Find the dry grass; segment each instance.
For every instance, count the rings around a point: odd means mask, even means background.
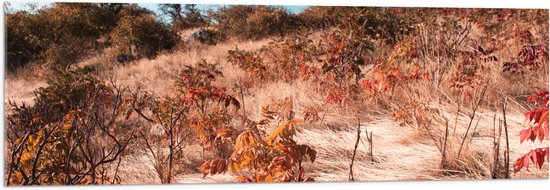
[[[479,119],[476,131],[469,134],[460,158],[456,158],[462,136],[465,134],[469,119],[463,110],[457,119],[456,132],[450,132],[448,144],[448,163],[441,169],[441,153],[426,130],[410,126],[401,127],[391,116],[392,111],[408,99],[414,99],[427,102],[440,111],[440,118],[430,126],[430,133],[437,139],[442,139],[446,125],[441,118],[448,118],[451,131],[454,131],[457,102],[450,98],[450,90],[444,86],[438,89],[428,82],[409,84],[408,88],[399,88],[392,97],[383,97],[346,110],[336,106],[324,105],[322,113],[322,121],[304,125],[303,129],[296,137],[297,141],[308,144],[318,152],[316,163],[305,163],[307,174],[319,181],[347,181],[353,147],[356,134],[356,118],[361,117],[361,131],[367,130],[373,133],[375,162],[369,161],[366,140],[360,143],[354,168],[356,179],[362,181],[403,180],[488,179],[490,175],[490,165],[492,161],[493,131],[493,116],[500,117],[500,112],[491,108],[500,102],[504,95],[516,98],[522,95],[532,93],[528,89],[539,88],[543,89],[548,80],[546,75],[527,76],[520,84],[503,82],[508,77],[501,74],[499,65],[489,66],[487,77],[495,80],[486,99],[490,102],[498,102],[493,105],[489,104],[477,114],[474,124]],[[139,88],[160,95],[170,95],[174,93],[173,83],[179,72],[186,65],[191,65],[203,59],[210,63],[218,63],[225,76],[215,84],[229,88],[240,81],[244,71],[226,62],[227,51],[236,47],[246,50],[256,50],[269,42],[269,40],[243,42],[230,41],[214,46],[207,46],[195,44],[190,45],[191,49],[162,54],[152,60],[144,59],[120,65],[113,65],[106,60],[106,56],[100,55],[81,62],[78,66],[97,64],[104,68],[103,77],[115,77],[120,84],[127,85],[131,88]],[[323,93],[312,90],[310,82],[299,81],[291,83],[276,81],[255,87],[245,94],[244,103],[247,114],[252,120],[260,118],[259,109],[266,103],[290,97],[294,100],[297,117],[303,118],[302,112],[306,106],[323,105]],[[160,182],[154,171],[148,153],[136,151],[123,158],[120,173],[123,183],[133,184],[154,183]],[[185,148],[186,157],[179,167],[184,167],[184,174],[176,177],[178,183],[233,182],[234,177],[229,174],[212,176],[203,179],[201,174],[196,168],[202,159],[200,146],[195,145]],[[535,143],[519,144],[519,132],[524,124],[523,113],[526,109],[521,102],[515,102],[511,99],[507,117],[509,127],[511,164],[524,153],[541,144]],[[18,102],[32,103],[32,90],[46,85],[44,76],[34,77],[7,77],[5,87],[6,99]],[[548,164],[541,170],[517,173],[511,178],[548,178]]]
[[[168,95],[173,94],[173,85],[176,78],[185,65],[192,65],[204,59],[210,63],[216,63],[220,65],[221,69],[225,76],[223,81],[219,81],[223,85],[235,84],[233,82],[237,80],[241,71],[234,67],[226,63],[225,59],[227,51],[238,46],[244,48],[256,49],[268,42],[266,41],[261,41],[257,42],[246,42],[242,43],[236,42],[229,42],[215,46],[198,45],[200,46],[187,51],[180,51],[172,53],[165,53],[152,60],[143,59],[123,65],[115,66],[107,75],[113,76],[122,84],[127,84],[132,88],[136,88],[140,87],[144,90],[155,93],[159,95]]]

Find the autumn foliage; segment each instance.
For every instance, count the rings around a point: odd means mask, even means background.
[[[262,115],[266,118],[256,122],[248,120],[245,122],[247,126],[245,131],[239,134],[234,144],[234,148],[233,152],[229,158],[206,161],[198,168],[203,172],[205,177],[209,175],[222,174],[228,172],[238,175],[237,180],[241,182],[292,182],[313,181],[313,179],[306,176],[303,164],[308,160],[314,163],[316,156],[316,151],[309,146],[297,143],[293,138],[297,131],[303,121],[294,117],[292,109],[292,102],[289,100],[283,102],[283,108],[288,108],[283,112],[287,115],[282,118],[277,117],[277,112],[282,110],[277,109],[273,110],[268,106],[262,108]],[[274,130],[267,134],[258,127],[268,125],[270,121],[278,118],[283,122],[277,126]]]
[[[73,71],[63,71],[58,74],[56,79],[50,81],[50,86],[38,90],[35,99],[36,104],[32,106],[12,104],[12,111],[7,118],[8,142],[7,185],[50,185],[73,184],[105,184],[120,183],[120,179],[116,172],[119,161],[130,142],[134,139],[135,123],[127,119],[126,114],[130,108],[128,99],[126,99],[127,89],[121,87],[114,82],[106,83],[99,81],[93,76],[93,68],[86,68]]]
[[[527,103],[530,104],[534,104],[536,108],[525,113],[526,122],[531,125],[527,129],[523,129],[520,133],[520,142],[522,143],[527,140],[534,142],[537,140],[542,143],[543,140],[548,140],[549,136],[549,111],[548,106],[549,95],[548,91],[544,91],[528,98]],[[513,167],[514,169],[514,173],[521,171],[522,167],[529,171],[529,166],[532,162],[536,168],[541,169],[545,161],[548,162],[549,158],[549,147],[543,148],[537,148],[530,151],[528,153],[517,159]]]
[[[300,14],[292,14],[283,7],[234,5],[202,12],[193,5],[165,4],[162,11],[173,19],[171,25],[162,21],[151,11],[134,4],[56,4],[33,13],[21,11],[7,14],[7,68],[10,72],[7,85],[18,82],[25,84],[33,75],[21,75],[16,70],[38,65],[42,62],[51,67],[42,88],[37,88],[30,103],[6,101],[6,185],[74,185],[131,183],[125,177],[134,174],[136,161],[152,171],[146,175],[156,183],[171,184],[201,175],[205,181],[228,174],[239,182],[307,182],[327,180],[321,172],[342,170],[351,157],[349,180],[371,180],[372,174],[357,168],[392,169],[420,169],[431,173],[406,178],[462,179],[511,178],[510,172],[518,173],[530,167],[542,169],[549,160],[549,148],[544,146],[527,151],[510,167],[510,155],[517,153],[507,140],[519,137],[519,144],[547,142],[549,137],[549,94],[546,88],[548,65],[548,10],[397,8],[356,7],[310,7]],[[525,100],[530,110],[524,114],[527,127],[518,132],[516,110],[523,109],[526,93],[534,89],[543,90]],[[184,35],[198,26],[211,37],[198,38]],[[136,61],[113,65],[112,58],[127,56]],[[409,163],[394,155],[409,155],[422,154]],[[188,46],[194,40],[209,45]],[[485,140],[492,133],[492,148]],[[490,113],[493,117],[493,129],[488,125]],[[400,146],[398,150],[378,142]],[[327,161],[342,162],[326,166]],[[342,176],[330,176],[331,181]]]

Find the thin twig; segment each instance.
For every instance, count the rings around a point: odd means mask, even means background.
[[[476,112],[479,108],[481,105],[482,101],[484,97],[488,86],[485,84],[483,88],[479,97],[480,98],[476,98],[477,101],[475,102],[474,103],[472,110],[472,112],[469,117],[470,117],[470,121],[469,122],[468,127],[465,134],[463,138],[458,152],[457,159],[459,159],[461,154],[462,149],[464,145],[465,141],[467,137],[472,124],[476,114]]]
[[[506,113],[508,98],[505,98],[504,102],[502,106],[503,117],[503,121],[505,132],[506,141],[505,160],[505,178],[509,179],[510,178],[509,167],[509,159],[510,161],[509,154],[509,140],[507,123],[506,118]]]
[[[354,147],[353,155],[351,160],[350,167],[349,175],[348,180],[351,181],[355,181],[355,179],[353,173],[353,167],[355,159],[358,146],[360,139],[360,120],[361,119],[357,118],[358,119],[357,136],[356,141]]]
[[[442,154],[441,163],[440,165],[443,169],[446,164],[446,150],[448,137],[449,131],[448,133],[449,127],[447,118],[445,118],[445,133],[443,141],[442,150]]]

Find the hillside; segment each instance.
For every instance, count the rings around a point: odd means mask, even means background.
[[[221,32],[220,26],[196,27],[178,30],[178,37],[168,49],[152,49],[166,45],[160,42],[142,47],[131,44],[116,45],[116,39],[125,39],[124,30],[119,28],[128,20],[131,29],[134,17],[123,18],[113,31],[114,42],[104,48],[83,55],[73,64],[54,64],[38,59],[16,68],[8,74],[5,85],[6,165],[13,167],[4,173],[10,184],[132,184],[185,183],[378,181],[397,180],[467,180],[548,178],[548,19],[541,26],[527,21],[525,17],[538,19],[541,13],[524,10],[432,9],[345,9],[348,13],[361,18],[369,17],[362,23],[346,20],[326,26],[313,20],[332,8],[313,8],[304,11],[312,27],[271,33],[255,28],[247,28],[243,38],[237,29],[228,38],[197,38],[197,31]],[[262,23],[262,11],[284,14],[261,6],[250,13]],[[137,16],[146,22],[143,26],[159,24],[145,16]],[[159,29],[162,34],[172,38],[172,29]],[[122,45],[128,45],[129,52],[118,53]],[[415,15],[411,19],[392,15]]]
[[[451,176],[442,175],[439,166],[441,156],[436,147],[425,133],[414,127],[402,127],[389,115],[361,115],[361,130],[373,132],[375,162],[369,161],[366,140],[362,140],[357,151],[357,161],[354,167],[356,178],[361,181],[412,180],[424,180],[465,179],[482,179],[491,172],[487,160],[491,157],[487,151],[493,148],[493,119],[494,113],[500,117],[501,113],[483,109],[478,116],[480,118],[477,131],[470,141],[468,152],[469,156],[465,167],[481,167]],[[213,62],[219,63],[225,76],[217,82],[227,86],[234,83],[244,71],[229,64],[225,59],[227,51],[235,47],[247,50],[256,50],[267,44],[268,40],[245,42],[230,42],[214,46],[200,47],[192,51],[163,54],[152,60],[142,60],[114,67],[111,71],[106,71],[105,75],[117,78],[120,83],[135,88],[140,85],[145,90],[162,95],[173,93],[171,86],[178,71],[185,65],[191,65],[203,59]],[[305,128],[295,136],[298,141],[308,143],[319,152],[316,162],[306,167],[312,177],[319,181],[348,181],[349,166],[356,136],[356,118],[336,108],[331,108],[323,114],[326,119]],[[303,105],[322,104],[323,100],[322,96],[311,91],[305,81],[289,84],[274,81],[262,88],[255,89],[252,96],[245,99],[246,110],[253,117],[260,117],[257,113],[262,102],[267,102],[280,97],[293,97],[299,103],[295,108],[297,113],[302,113]],[[120,173],[122,183],[132,184],[139,183],[160,183],[146,152],[139,151],[123,158]],[[234,177],[228,174],[203,178],[201,172],[195,168],[201,163],[200,146],[192,145],[184,149],[186,157],[182,162],[187,163],[181,166],[187,171],[177,177],[177,183],[232,182]],[[524,109],[514,105],[508,112],[508,122],[510,126],[510,150],[512,159],[521,156],[524,152],[536,147],[537,143],[520,144],[517,139],[519,132],[524,127]],[[8,79],[6,87],[6,100],[32,103],[32,90],[45,85],[45,79],[33,81],[26,83]],[[513,175],[512,178],[548,178],[548,167],[545,163],[544,170],[534,170]],[[461,113],[457,123],[457,134],[464,134],[469,121],[465,113]],[[450,118],[454,118],[456,108],[443,104],[434,104]],[[439,123],[438,131],[443,131],[443,123]],[[93,61],[83,61],[80,65],[85,65]]]

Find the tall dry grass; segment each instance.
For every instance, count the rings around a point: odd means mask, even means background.
[[[297,117],[303,118],[305,108],[311,106],[321,106],[320,121],[309,123],[296,137],[297,141],[309,144],[318,152],[317,162],[305,167],[317,181],[347,181],[350,161],[356,135],[357,117],[362,121],[360,128],[365,139],[365,131],[373,132],[375,162],[369,161],[368,152],[364,139],[359,144],[354,170],[357,180],[375,180],[476,179],[488,179],[491,175],[494,126],[493,117],[503,118],[499,107],[505,97],[509,99],[507,121],[509,126],[511,162],[537,144],[520,144],[518,138],[519,131],[524,127],[523,114],[527,109],[522,100],[535,89],[547,89],[548,79],[548,64],[540,72],[534,72],[519,76],[503,73],[499,62],[487,62],[481,78],[489,82],[487,92],[481,107],[474,116],[472,129],[466,130],[470,124],[471,103],[459,99],[447,83],[452,76],[452,70],[456,68],[460,60],[443,60],[436,56],[425,56],[427,70],[437,70],[439,63],[449,64],[448,70],[437,76],[443,82],[439,84],[435,79],[424,81],[414,81],[399,85],[393,93],[378,97],[366,97],[345,107],[324,103],[324,91],[314,90],[315,81],[295,81],[291,83],[280,81],[269,81],[249,89],[247,93],[239,94],[238,90],[231,91],[236,97],[243,96],[245,113],[252,119],[259,119],[261,107],[267,103],[290,97],[294,100]],[[254,51],[269,43],[269,39],[257,41],[229,41],[213,46],[190,43],[187,47],[171,53],[163,53],[151,60],[144,59],[117,65],[109,61],[107,56],[101,55],[83,61],[75,66],[97,65],[103,70],[102,77],[115,77],[119,83],[134,89],[138,88],[161,96],[174,94],[174,81],[185,66],[194,64],[204,59],[208,62],[218,64],[224,76],[221,80],[216,81],[216,85],[231,88],[245,78],[245,71],[227,62],[227,51],[236,48]],[[124,183],[156,183],[160,181],[155,175],[147,154],[137,151],[123,158],[120,175]],[[202,159],[199,146],[190,146],[185,149],[187,157],[180,166],[185,172],[175,178],[180,182],[228,182],[233,179],[229,174],[203,178],[196,168]],[[46,85],[46,76],[24,77],[8,77],[6,84],[6,99],[32,103],[32,90]],[[422,116],[431,120],[430,124],[401,126],[391,115],[410,101],[418,102],[438,111],[430,115]],[[548,178],[548,164],[544,169],[512,175],[512,178]],[[509,59],[519,50],[517,45],[494,52],[496,56],[503,60]],[[446,163],[441,165],[442,153],[440,147],[445,134],[446,126],[450,126],[446,149]],[[480,36],[475,30],[467,37],[474,41],[479,40]],[[312,40],[319,40],[321,31],[312,35]],[[464,135],[466,140],[462,148],[460,158],[458,154]],[[472,48],[472,44],[463,44],[460,48],[465,49]],[[181,35],[188,35],[189,31],[184,31]],[[410,69],[406,64],[402,69]],[[362,69],[368,70],[367,66]]]

